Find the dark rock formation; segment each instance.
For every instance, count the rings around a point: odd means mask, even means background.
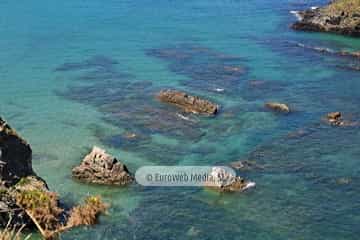
[[[29,176],[34,174],[32,167],[32,151],[28,143],[19,136],[4,120],[0,118],[0,185],[8,186],[12,185],[18,181],[23,177]]]
[[[346,35],[355,36],[357,37],[360,36],[360,16],[359,7],[360,5],[358,1],[350,0],[335,0],[328,5],[324,7],[318,8],[314,8],[296,13],[299,18],[299,21],[293,24],[292,28],[296,30],[312,31],[329,32]]]
[[[36,228],[45,239],[54,239],[59,233],[81,225],[89,225],[95,223],[98,216],[106,210],[104,205],[99,197],[91,197],[82,205],[73,208],[69,211],[61,208],[59,199],[57,193],[49,191],[46,182],[34,173],[31,162],[32,152],[29,144],[18,135],[5,121],[0,118],[0,218],[0,228],[5,227],[27,227]]]
[[[65,71],[82,70],[94,68],[105,69],[112,69],[114,64],[115,65],[119,63],[118,61],[108,57],[100,55],[96,56],[94,56],[90,58],[80,62],[71,62],[65,63],[55,69],[55,71]]]
[[[32,222],[23,209],[18,206],[14,195],[14,191],[23,190],[47,190],[47,186],[44,180],[36,176],[32,168],[32,151],[30,145],[15,132],[4,120],[0,118],[0,226],[6,226],[11,218],[11,225],[32,225]]]
[[[266,107],[270,109],[278,112],[289,113],[290,113],[290,108],[286,104],[274,102],[268,102],[270,103],[266,103],[265,106]]]
[[[102,149],[94,146],[91,152],[85,157],[80,165],[72,169],[72,173],[73,177],[81,181],[88,183],[100,184],[109,185],[115,185],[122,186],[132,182],[133,178],[129,172],[126,166],[112,156],[108,154]]]
[[[196,96],[191,96],[186,93],[174,90],[162,90],[157,96],[157,97],[160,101],[168,103],[173,104],[181,108],[186,112],[196,113],[197,114],[214,115],[218,112],[219,106],[207,100],[202,99]]]

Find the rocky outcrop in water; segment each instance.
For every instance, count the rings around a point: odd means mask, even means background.
[[[242,192],[247,190],[256,186],[255,182],[248,181],[238,176],[236,176],[228,172],[222,168],[220,167],[215,167],[212,169],[211,176],[211,180],[213,180],[208,182],[204,185],[208,188],[221,192]]]
[[[201,99],[200,97],[188,95],[187,93],[174,90],[162,90],[157,96],[157,97],[160,101],[172,104],[177,106],[184,110],[185,112],[189,112],[198,114],[213,115],[217,114],[218,110],[219,110],[219,106],[207,100]]]
[[[293,24],[292,28],[296,30],[313,31],[325,32],[329,32],[346,35],[355,36],[357,37],[360,36],[360,2],[355,0],[335,0],[328,5],[324,7],[318,8],[313,8],[308,10],[302,11],[296,13],[299,19],[299,21]]]
[[[340,126],[345,127],[356,126],[360,124],[357,122],[351,121],[344,119],[342,113],[340,112],[332,112],[327,114],[326,118],[325,118],[328,123],[333,126]]]
[[[265,104],[265,107],[269,109],[277,112],[290,113],[290,109],[288,105],[281,103],[274,102],[270,102]]]
[[[98,147],[93,147],[92,151],[85,157],[80,165],[72,169],[72,175],[74,178],[84,182],[89,183],[108,185],[115,185],[122,186],[132,182],[134,180],[128,170],[126,166],[119,161],[114,157],[107,153],[102,149]]]
[[[327,114],[327,118],[330,124],[331,123],[337,125],[341,123],[341,118],[342,114],[339,112],[332,112]]]

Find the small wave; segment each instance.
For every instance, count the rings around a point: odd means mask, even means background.
[[[329,48],[317,47],[309,47],[315,50],[320,52],[335,53],[335,51]]]
[[[256,183],[254,182],[248,182],[244,188],[243,191],[256,187]]]
[[[215,88],[214,90],[217,92],[224,92],[225,89],[221,88]]]
[[[179,113],[176,113],[176,117],[177,116],[183,120],[195,123],[199,122],[196,120],[191,118]]]
[[[299,13],[299,11],[293,11],[295,10],[289,12],[294,15],[298,20],[299,21],[303,20],[303,18]]]
[[[182,119],[188,121],[190,121],[190,118],[183,115],[179,113],[175,114]]]

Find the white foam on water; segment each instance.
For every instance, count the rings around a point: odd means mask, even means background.
[[[189,121],[190,121],[190,118],[183,115],[179,113],[176,113],[177,116],[184,120]]]
[[[303,18],[302,17],[299,13],[299,11],[290,11],[291,15],[292,13],[300,22]]]
[[[215,88],[214,90],[217,92],[222,92],[226,89],[220,88]]]
[[[256,184],[255,182],[248,182],[244,188],[243,191],[247,190],[251,188],[253,188],[257,185]]]

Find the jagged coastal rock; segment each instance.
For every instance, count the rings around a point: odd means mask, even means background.
[[[72,174],[74,178],[84,182],[89,183],[108,185],[115,185],[122,186],[132,182],[134,180],[132,176],[125,165],[99,147],[94,146],[91,152],[85,157],[80,165],[72,169]]]
[[[60,205],[60,201],[58,195],[54,192],[49,191],[48,187],[45,181],[36,175],[32,168],[32,151],[30,145],[23,139],[0,117],[0,218],[0,228],[10,228],[23,227],[35,228],[40,232],[44,239],[53,239],[62,232],[74,227],[82,225],[90,225],[96,223],[98,216],[106,211],[107,207],[102,201],[100,197],[88,197],[82,205],[75,206],[69,210],[63,209]]]
[[[325,32],[329,32],[346,35],[355,36],[357,37],[360,36],[360,2],[357,0],[336,0],[331,2],[326,6],[318,8],[313,8],[303,11],[295,12],[299,19],[299,21],[293,24],[292,28],[296,30],[313,31]]]
[[[14,190],[18,191],[21,185],[21,190],[46,190],[48,189],[45,181],[38,177],[33,170],[32,165],[32,151],[30,145],[16,133],[16,131],[9,126],[6,121],[0,117],[0,227],[3,227],[7,225],[10,219],[13,221],[9,224],[31,225],[32,222],[23,209],[19,207],[13,194]]]
[[[205,185],[208,188],[215,190],[219,192],[242,192],[247,190],[256,186],[255,182],[248,181],[238,176],[236,176],[220,167],[214,167],[210,175],[212,176],[212,181],[207,182]]]
[[[0,116],[0,185],[11,186],[22,178],[31,175],[35,175],[35,174],[32,168],[32,151],[30,145],[16,133],[16,131],[9,126],[6,121],[4,121]]]
[[[199,114],[210,115],[216,115],[219,109],[219,106],[207,100],[201,99],[200,97],[196,96],[192,96],[184,92],[182,92],[174,90],[162,90],[157,96],[157,97],[160,101],[172,104],[177,106],[184,110],[185,112],[189,112]]]
[[[288,105],[281,103],[274,102],[270,102],[265,104],[265,107],[269,109],[277,112],[290,113],[290,109]]]

